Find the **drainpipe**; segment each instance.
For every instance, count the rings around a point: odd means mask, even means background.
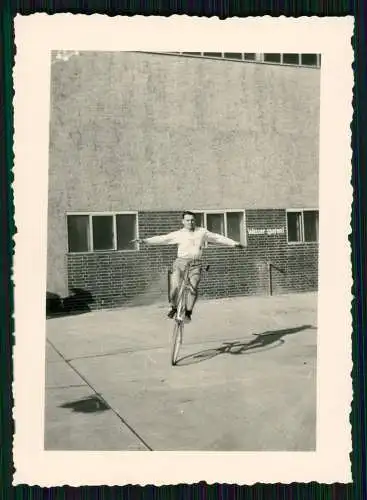
[[[167,273],[168,287],[167,286],[168,293],[168,302],[170,302],[170,297],[171,293],[170,295],[171,287],[171,271],[169,268]]]
[[[267,261],[268,279],[268,285],[269,295],[272,296],[273,292],[272,274],[272,265],[270,261]]]

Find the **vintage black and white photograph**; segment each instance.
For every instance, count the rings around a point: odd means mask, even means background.
[[[177,44],[164,50],[131,50],[53,47],[48,52],[48,107],[47,134],[47,202],[44,217],[45,248],[43,309],[44,333],[42,445],[45,452],[207,452],[296,452],[317,453],[320,436],[319,404],[320,398],[320,340],[320,248],[323,206],[320,195],[322,76],[324,57],[322,50],[301,50],[289,43],[286,50],[251,44],[230,51],[219,41],[211,52],[198,40],[195,49],[177,50]],[[330,190],[333,186],[333,174],[328,174]]]
[[[63,450],[136,450],[303,451],[316,450],[317,295],[318,283],[318,181],[321,54],[190,52],[52,52],[51,81],[48,221],[47,318],[45,448]]]

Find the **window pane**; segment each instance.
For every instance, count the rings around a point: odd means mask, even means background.
[[[301,63],[302,65],[317,66],[317,54],[301,54]]]
[[[249,60],[254,61],[256,58],[256,53],[244,53],[244,58],[245,60]]]
[[[301,212],[288,212],[287,214],[288,228],[288,241],[291,242],[297,242],[301,241]]]
[[[224,53],[224,57],[226,58],[235,59],[240,59],[241,61],[242,57],[242,53]]]
[[[93,234],[93,250],[109,250],[113,249],[113,216],[92,216]]]
[[[264,61],[269,62],[271,62],[280,63],[281,59],[281,55],[276,53],[265,53],[264,56]]]
[[[224,214],[207,214],[207,229],[212,232],[224,235]]]
[[[201,52],[182,52],[182,54],[191,55],[195,55],[200,56],[201,54]]]
[[[204,213],[195,213],[195,217],[196,225],[199,227],[204,227]]]
[[[131,243],[131,240],[136,238],[136,214],[121,214],[116,216],[117,243],[117,250],[131,250],[135,248],[135,243]]]
[[[227,236],[232,239],[236,241],[241,241],[241,228],[243,221],[243,213],[229,212],[227,214]]]
[[[68,244],[69,252],[85,252],[89,250],[89,215],[71,215],[67,217],[68,235]]]
[[[217,57],[221,58],[222,57],[222,53],[216,52],[204,52],[203,54],[204,56],[213,57]]]
[[[283,63],[288,64],[299,64],[299,54],[289,53],[284,53],[283,56]]]
[[[318,241],[318,220],[319,216],[318,211],[305,211],[304,214],[304,223],[305,241],[308,242],[314,242]]]

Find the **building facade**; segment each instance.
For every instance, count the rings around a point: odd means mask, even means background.
[[[167,270],[175,256],[176,248],[170,246],[148,247],[129,243],[135,236],[142,238],[175,230],[180,227],[182,210],[188,209],[197,213],[198,224],[243,242],[245,249],[208,246],[204,251],[204,261],[211,266],[202,283],[202,294],[207,297],[315,291],[318,283],[318,186],[320,59],[316,54],[264,54],[101,52],[86,52],[63,58],[54,55],[52,64],[49,175],[47,292],[65,297],[75,289],[84,291],[92,297],[95,308],[143,303],[145,298],[161,300],[167,293]]]

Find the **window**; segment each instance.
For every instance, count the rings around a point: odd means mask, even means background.
[[[230,59],[237,59],[242,60],[242,53],[234,53],[230,52],[232,53],[224,53],[224,57]]]
[[[317,66],[317,54],[301,54],[301,63],[302,65],[311,66]]]
[[[287,212],[287,225],[288,243],[318,242],[318,231],[319,233],[318,224],[319,212],[316,210],[292,210]]]
[[[73,216],[68,216],[67,220],[68,224],[67,226],[68,234],[68,244],[69,252],[83,252],[88,251],[90,245],[89,232],[89,215],[75,215]]]
[[[68,251],[72,253],[84,252],[124,250],[136,250],[136,244],[130,241],[138,237],[137,213],[99,213],[97,214],[67,214],[68,241]]]
[[[94,250],[111,250],[114,248],[113,233],[113,216],[92,216],[93,247]]]
[[[230,210],[228,211],[222,211],[194,212],[197,225],[205,228],[212,232],[223,235],[237,241],[244,242],[245,235],[244,226],[244,211],[234,211]]]
[[[116,214],[116,224],[117,246],[117,250],[133,249],[131,242],[130,244],[131,240],[136,238],[137,234],[136,215],[134,214]]]
[[[281,61],[281,54],[273,53],[265,53],[264,56],[264,61],[267,62],[276,63],[280,63]]]
[[[244,59],[248,61],[255,61],[256,59],[256,53],[244,53]]]
[[[299,54],[291,53],[284,53],[283,56],[283,62],[284,64],[288,64],[299,65]]]
[[[302,212],[288,212],[287,216],[288,232],[288,242],[298,242],[302,241]]]
[[[224,214],[210,213],[212,214],[207,214],[207,221],[206,226],[209,231],[213,232],[218,234],[225,235],[224,218]]]
[[[242,238],[241,231],[243,224],[243,213],[233,212],[229,212],[226,214],[227,220],[227,236],[232,239],[236,241],[241,241]]]
[[[319,222],[319,216],[318,211],[304,211],[304,236],[305,242],[318,242]]]
[[[209,57],[215,57],[220,58],[222,57],[222,53],[220,52],[204,52],[203,55]]]
[[[197,212],[196,214],[195,212],[195,217],[196,225],[200,227],[204,227],[205,225],[204,217],[204,213],[200,212],[201,213]]]

